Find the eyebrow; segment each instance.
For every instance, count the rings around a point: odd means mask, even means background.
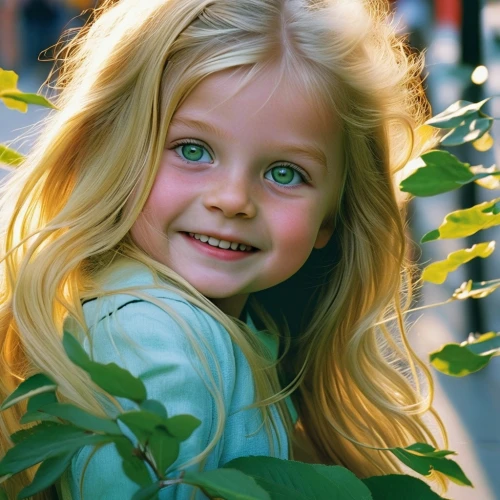
[[[326,157],[323,151],[319,148],[312,144],[302,145],[297,144],[286,144],[280,145],[279,149],[281,153],[286,153],[299,155],[307,158],[319,164],[328,170]],[[189,128],[192,128],[198,131],[212,134],[224,140],[228,140],[230,139],[228,134],[208,122],[199,121],[195,119],[176,117],[171,120],[170,126],[174,126],[183,125]]]

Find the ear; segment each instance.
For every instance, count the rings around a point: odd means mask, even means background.
[[[321,227],[320,227],[314,246],[315,249],[321,249],[325,247],[333,234],[334,230],[334,223],[330,223]]]

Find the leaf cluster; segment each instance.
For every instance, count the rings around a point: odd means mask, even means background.
[[[0,100],[4,103],[7,108],[19,111],[25,113],[28,109],[29,104],[55,109],[54,104],[44,97],[38,94],[21,92],[17,87],[18,75],[13,71],[8,71],[0,68]],[[4,163],[10,166],[17,166],[21,164],[24,158],[22,154],[0,143],[0,164]]]
[[[415,196],[424,197],[433,196],[452,191],[472,182],[486,189],[498,190],[500,183],[500,172],[494,164],[487,168],[482,165],[473,166],[463,162],[447,151],[434,150],[421,155],[422,166],[413,172],[401,182],[400,189]],[[471,143],[478,151],[486,151],[492,147],[494,141],[489,132],[495,119],[484,112],[484,107],[489,98],[477,103],[466,101],[458,101],[441,113],[427,121],[425,125],[441,129],[444,133],[439,141],[442,146],[455,146]],[[474,336],[461,344],[448,344],[430,354],[430,363],[438,370],[448,375],[460,377],[473,373],[487,366],[491,358],[500,354],[500,333],[489,332],[478,337]],[[500,197],[493,197],[491,200],[447,214],[439,227],[425,234],[421,239],[422,243],[442,239],[451,239],[467,237],[489,228],[500,225]],[[423,270],[422,280],[440,285],[444,283],[450,273],[472,259],[489,257],[495,249],[495,241],[487,241],[476,244],[471,247],[452,252],[443,260],[431,263]],[[470,280],[464,283],[456,290],[448,302],[470,298],[475,299],[485,297],[500,287],[500,278],[480,283]]]
[[[191,415],[169,416],[163,403],[148,398],[146,389],[142,381],[114,363],[102,364],[92,361],[78,341],[66,331],[62,339],[65,352],[73,363],[88,373],[93,381],[111,396],[127,398],[137,405],[135,409],[121,413],[114,418],[104,418],[93,415],[74,405],[60,402],[57,397],[57,384],[45,374],[37,374],[25,380],[0,406],[0,412],[27,399],[27,410],[20,423],[38,422],[33,426],[19,431],[10,436],[14,445],[0,462],[0,482],[8,480],[11,476],[40,463],[32,483],[20,492],[18,499],[27,498],[49,487],[57,481],[69,466],[74,455],[84,446],[100,447],[113,444],[121,458],[123,473],[138,486],[132,500],[156,499],[160,490],[183,483],[199,488],[210,498],[258,500],[283,499],[299,500],[335,498],[341,500],[399,499],[403,493],[408,500],[433,500],[439,498],[424,482],[412,476],[394,475],[375,477],[362,480],[343,467],[315,465],[267,457],[247,457],[233,460],[219,469],[201,472],[176,470],[175,465],[182,443],[190,438],[201,422]],[[428,476],[436,469],[460,484],[472,486],[457,463],[445,457],[455,453],[447,450],[436,450],[428,445],[417,443],[406,448],[387,449],[417,473]]]

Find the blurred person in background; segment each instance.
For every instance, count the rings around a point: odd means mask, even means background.
[[[16,0],[0,0],[0,67],[7,69],[16,69],[19,63],[19,49],[17,31],[17,19],[18,9],[16,4]]]
[[[64,30],[83,24],[85,16],[79,17],[81,12],[96,5],[98,0],[0,0],[0,67],[7,69],[12,69],[19,73],[34,68],[38,76],[44,76],[48,71],[48,65],[42,65],[36,62],[51,59],[52,55],[50,48],[56,43]]]
[[[400,31],[408,33],[409,37],[409,42],[412,47],[420,51],[428,45],[431,32],[433,25],[433,0],[392,0],[391,3],[395,10],[396,18],[400,24]]]
[[[19,0],[21,7],[21,29],[23,44],[23,57],[25,64],[35,63],[39,59],[44,60],[49,56],[43,53],[50,47],[55,44],[59,36],[64,22],[61,10],[61,4],[56,0]]]

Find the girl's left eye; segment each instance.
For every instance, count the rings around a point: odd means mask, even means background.
[[[207,150],[203,145],[191,141],[189,142],[181,143],[176,146],[173,149],[178,156],[184,161],[198,163],[196,162],[207,163],[211,163],[213,160],[211,156]]]
[[[264,177],[277,183],[284,186],[294,186],[306,183],[305,175],[300,172],[297,168],[291,165],[286,164],[282,164],[274,167],[267,171]]]

